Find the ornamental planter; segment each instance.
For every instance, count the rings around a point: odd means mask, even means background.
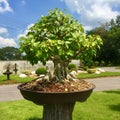
[[[47,92],[39,92],[31,90],[27,90],[22,88],[23,87],[21,86],[25,84],[20,84],[18,87],[18,89],[19,89],[21,93],[24,98],[33,102],[36,104],[40,105],[49,104],[53,104],[57,103],[55,104],[64,103],[70,103],[78,101],[80,102],[84,102],[90,95],[95,87],[95,85],[93,85],[93,87],[89,89],[75,92],[51,92],[53,93]]]
[[[21,84],[18,86],[18,90],[19,89],[21,93],[24,98],[33,102],[38,105],[43,105],[44,108],[43,113],[43,120],[72,120],[72,112],[76,101],[81,102],[83,102],[87,100],[87,99],[90,95],[95,87],[94,83],[93,85],[92,83],[92,87],[86,90],[79,91],[73,92],[45,92],[39,91],[41,92],[31,90],[27,90],[21,87],[27,83],[23,83],[25,84]]]

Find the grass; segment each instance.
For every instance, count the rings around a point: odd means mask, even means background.
[[[23,78],[21,78],[17,75],[10,75],[10,80],[5,80],[8,78],[4,75],[0,75],[0,84],[8,84],[19,83],[28,82],[34,79],[34,78],[27,77]],[[100,74],[94,74],[84,73],[80,73],[78,76],[77,74],[77,78],[81,79],[90,78],[104,77],[115,76],[120,76],[120,72],[104,72]]]
[[[93,92],[91,96],[90,96],[86,102],[82,103],[77,102],[74,109],[73,116],[73,120],[119,120],[120,116],[120,90],[116,90],[112,91],[96,92]],[[4,102],[0,102],[0,116],[1,120],[42,120],[42,113],[43,109],[42,106],[35,105],[35,104],[26,100],[18,100],[20,101]]]
[[[120,72],[104,72],[100,74],[95,74],[83,73],[79,73],[81,74],[77,75],[77,78],[81,79],[90,78],[104,77],[109,77],[116,76],[120,76]]]
[[[42,107],[40,106],[38,106],[33,103],[26,100],[20,100],[20,101],[4,102],[0,102],[0,111],[1,111],[0,115],[1,113],[0,118],[2,120],[42,120],[40,119],[42,115]]]
[[[0,75],[0,84],[9,84],[18,83],[27,82],[32,80],[34,79],[29,77],[21,78],[17,75],[10,75],[10,80],[5,80],[8,78],[4,75]]]
[[[77,103],[74,111],[74,115],[76,116],[74,120],[119,120],[120,116],[120,90],[115,90],[117,91],[112,91],[98,92],[94,92],[90,98],[84,103]]]

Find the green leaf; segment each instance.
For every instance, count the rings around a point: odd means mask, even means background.
[[[76,59],[77,59],[85,57],[88,58],[87,56],[90,56],[89,59],[93,57],[96,53],[97,49],[100,49],[101,44],[102,46],[102,41],[100,37],[95,35],[87,36],[86,35],[82,26],[82,25],[69,14],[65,14],[65,12],[64,11],[60,11],[58,8],[50,11],[49,11],[48,15],[40,17],[42,18],[36,22],[29,30],[29,32],[25,36],[20,38],[20,49],[26,53],[27,55],[27,59],[33,64],[37,63],[39,61],[43,62],[45,64],[48,59],[55,56],[59,56],[61,60],[62,59],[66,60],[65,59],[69,60],[73,59],[73,55],[75,60]],[[76,54],[78,53],[75,51],[80,51],[80,54]]]

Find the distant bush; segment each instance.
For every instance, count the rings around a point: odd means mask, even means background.
[[[113,64],[109,61],[107,65],[109,67],[113,66],[111,65]]]
[[[88,68],[88,66],[85,66],[82,68],[86,71]]]
[[[93,73],[97,72],[96,71],[96,69],[88,69],[87,72],[92,74]]]
[[[46,74],[47,71],[46,68],[39,68],[34,72],[38,75],[43,74]]]
[[[99,66],[99,61],[95,61],[94,64],[95,66]]]
[[[100,66],[105,66],[105,61],[102,60],[100,64]]]
[[[96,68],[96,66],[90,66],[90,69],[92,69]]]
[[[77,70],[77,66],[74,64],[69,64],[68,66],[68,70],[71,70],[69,71],[73,70]]]
[[[26,75],[30,75],[31,74],[31,70],[24,70],[20,73],[22,73]]]

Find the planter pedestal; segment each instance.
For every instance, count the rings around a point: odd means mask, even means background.
[[[30,90],[27,90],[21,87],[26,83],[19,85],[18,88],[19,89],[21,93],[24,98],[33,102],[38,105],[43,105],[44,109],[43,110],[43,120],[72,120],[72,112],[74,108],[75,103],[76,101],[80,102],[84,102],[90,95],[95,87],[96,86],[92,84],[92,87],[89,89],[80,91],[72,92],[41,92],[43,91],[39,92]]]
[[[43,120],[72,120],[72,114],[74,107],[75,103],[65,103],[63,104],[48,104],[44,105],[43,118]]]

